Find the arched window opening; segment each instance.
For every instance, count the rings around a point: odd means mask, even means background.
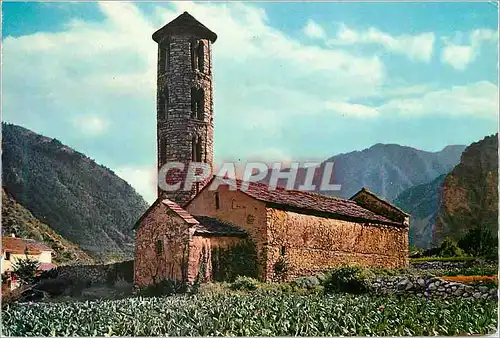
[[[202,162],[202,147],[200,138],[196,136],[193,136],[192,141],[192,161],[197,162]]]
[[[165,164],[166,160],[166,153],[167,143],[165,138],[162,138],[160,142],[160,146],[159,150],[160,156],[160,165],[161,165]]]
[[[204,42],[200,40],[198,44],[197,53],[197,61],[198,69],[200,72],[204,72],[205,64],[205,59],[204,54],[205,56],[205,46]]]
[[[196,118],[200,120],[204,120],[204,92],[202,88],[198,88],[192,87],[191,90],[191,116],[192,118]]]
[[[197,115],[197,119],[200,120],[204,120],[204,92],[202,88],[201,87],[198,91],[198,98]]]
[[[165,100],[165,96],[162,94],[159,95],[158,110],[158,118],[159,120],[163,120],[165,117],[165,107],[166,105]]]

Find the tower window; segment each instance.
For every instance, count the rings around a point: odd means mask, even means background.
[[[159,238],[156,242],[156,248],[155,246],[156,255],[159,256],[163,254],[163,241],[160,239]]]
[[[204,92],[202,88],[191,87],[191,111],[192,109],[191,116],[192,118],[196,118],[200,120],[204,120]]]
[[[198,44],[197,53],[197,63],[198,69],[200,72],[204,72],[204,68],[205,58],[204,59],[205,52],[205,46],[204,42],[200,40]]]
[[[166,146],[167,144],[166,139],[162,138],[160,142],[160,146],[159,150],[160,158],[159,157],[160,162],[160,166],[164,164],[166,161]]]
[[[281,255],[284,256],[286,255],[286,246],[282,246],[281,249]]]
[[[216,209],[219,209],[220,207],[220,201],[219,192],[215,192],[215,201]]]
[[[159,95],[158,110],[158,118],[159,120],[163,120],[165,117],[166,107],[166,103],[165,96],[162,94]]]
[[[194,136],[193,135],[192,142],[192,161],[197,162],[202,162],[202,152],[201,141],[198,137]]]
[[[10,254],[11,256],[10,252],[5,252],[5,260],[8,260],[6,261],[10,260]]]

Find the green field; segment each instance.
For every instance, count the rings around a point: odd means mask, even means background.
[[[188,296],[176,296],[152,298],[129,298],[120,300],[65,303],[50,303],[18,304],[4,309],[2,317],[3,335],[16,336],[91,336],[95,335],[144,336],[170,335],[179,336],[247,336],[251,335],[278,336],[325,336],[354,335],[358,336],[373,335],[457,335],[494,333],[497,326],[497,302],[473,299],[430,300],[409,296],[400,298],[369,295],[358,296],[346,294],[323,295],[265,294],[255,292],[246,294],[222,293]]]

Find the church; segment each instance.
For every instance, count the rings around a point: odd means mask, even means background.
[[[266,281],[290,280],[299,276],[306,276],[343,264],[349,264],[393,268],[401,268],[408,265],[408,237],[409,215],[403,211],[364,188],[349,199],[342,199],[299,190],[271,189],[264,183],[252,183],[242,190],[242,181],[213,177],[192,186],[190,190],[168,191],[158,190],[158,198],[134,225],[135,243],[134,279],[137,286],[147,286],[168,278],[188,282],[216,280],[230,280],[239,275],[247,275]],[[212,70],[212,48],[218,36],[188,13],[184,13],[155,32],[152,37],[158,46],[157,83],[157,161],[159,171],[167,162],[204,163],[214,170],[214,116]],[[186,180],[186,172],[169,171],[165,180],[172,182]],[[207,189],[215,183],[216,189]]]

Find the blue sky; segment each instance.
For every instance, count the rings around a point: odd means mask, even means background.
[[[397,143],[435,152],[450,144],[468,144],[496,132],[498,127],[498,9],[491,3],[270,3],[255,2],[217,3],[166,2],[136,3],[105,2],[99,3],[4,3],[2,8],[3,20],[2,114],[4,121],[21,125],[47,136],[56,138],[111,168],[130,183],[150,202],[155,196],[156,127],[155,118],[156,47],[150,36],[153,32],[186,10],[218,34],[219,38],[214,45],[215,129],[216,161],[261,159],[267,161],[322,160],[339,153],[363,149],[377,143]]]

